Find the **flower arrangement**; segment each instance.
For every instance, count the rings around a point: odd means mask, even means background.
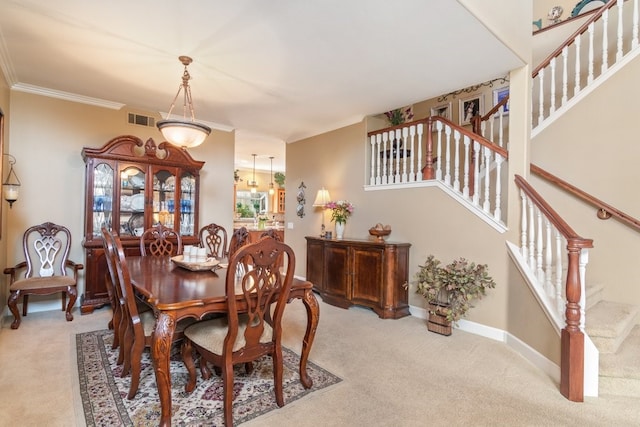
[[[265,222],[269,220],[269,219],[268,215],[264,214],[260,214],[257,216],[257,220],[263,222]]]
[[[462,257],[443,267],[433,255],[429,255],[424,265],[419,266],[419,270],[416,275],[417,283],[417,293],[421,294],[428,302],[430,314],[442,313],[448,322],[457,322],[472,306],[471,301],[482,298],[486,293],[486,289],[495,287],[495,283],[488,273],[488,266],[472,263]]]
[[[401,124],[412,120],[414,116],[412,106],[400,108],[388,111],[384,113],[387,118],[389,122],[392,126],[396,126]]]
[[[344,200],[340,200],[336,201],[331,201],[325,204],[325,209],[331,209],[332,211],[331,221],[338,223],[346,223],[347,219],[350,217],[353,212],[354,208],[352,204],[348,201]]]

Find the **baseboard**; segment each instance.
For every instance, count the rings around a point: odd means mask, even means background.
[[[546,374],[559,385],[560,380],[560,367],[523,341],[509,333],[499,329],[462,319],[454,328],[477,335],[504,343]],[[410,312],[412,316],[427,320],[428,314],[426,309],[414,306],[410,306]]]

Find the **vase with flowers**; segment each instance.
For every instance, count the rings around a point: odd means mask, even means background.
[[[352,204],[348,201],[344,200],[340,200],[336,201],[331,201],[325,204],[325,208],[331,210],[331,221],[335,222],[336,228],[336,239],[342,239],[344,234],[344,227],[348,218],[350,217],[353,212],[354,208]]]

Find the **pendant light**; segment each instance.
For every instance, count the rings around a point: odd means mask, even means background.
[[[256,154],[252,154],[253,158],[253,177],[252,181],[248,182],[248,187],[250,187],[251,191],[251,193],[256,193],[258,185],[255,178],[255,174]]]
[[[206,138],[210,134],[211,130],[208,126],[196,122],[189,83],[190,77],[187,67],[192,62],[192,58],[185,56],[180,56],[179,59],[184,66],[184,70],[182,78],[182,83],[179,87],[178,91],[171,105],[166,119],[157,122],[157,126],[167,141],[174,145],[185,148],[195,147],[201,144]],[[183,119],[171,119],[170,117],[178,97],[181,91],[184,91],[183,104]],[[190,119],[187,118],[187,109],[190,114]]]
[[[273,180],[273,156],[270,156],[271,164],[271,179],[269,185],[269,194],[272,195],[275,193],[274,185]]]

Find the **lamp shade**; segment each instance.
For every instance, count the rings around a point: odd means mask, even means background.
[[[181,147],[188,148],[195,147],[203,143],[212,130],[207,126],[199,123],[179,120],[162,120],[157,123],[158,130],[159,129],[166,140],[174,145]]]
[[[329,192],[323,186],[317,193],[315,200],[312,206],[315,207],[320,207],[324,208],[324,207],[331,199]]]

